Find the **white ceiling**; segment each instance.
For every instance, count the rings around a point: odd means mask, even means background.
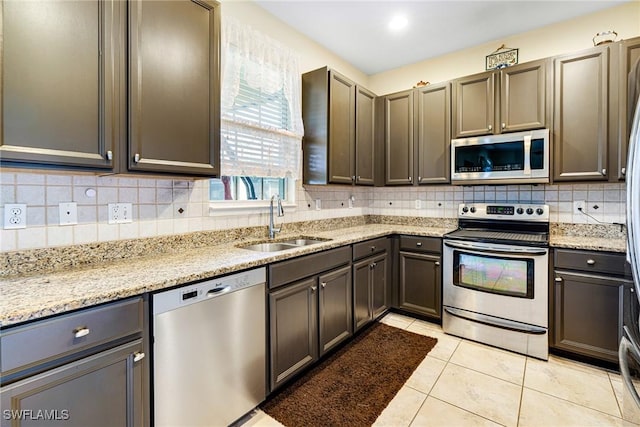
[[[325,0],[255,0],[261,7],[369,75],[395,68],[534,29],[621,4],[630,0],[525,0],[508,1],[466,0],[420,0],[408,1],[374,0],[337,1]],[[388,24],[395,15],[405,15],[408,21],[407,27],[397,32],[389,31]],[[610,30],[604,27],[596,31]]]

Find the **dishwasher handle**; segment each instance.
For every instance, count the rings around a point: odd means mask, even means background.
[[[231,288],[231,286],[229,285],[225,285],[219,286],[221,285],[218,286],[213,288],[208,291],[206,295],[208,299],[209,298],[218,296],[228,292]]]

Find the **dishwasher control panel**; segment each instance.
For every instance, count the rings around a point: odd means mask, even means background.
[[[166,291],[161,291],[153,295],[153,314],[155,315],[176,309],[177,308],[200,302],[212,298],[217,297],[249,287],[266,283],[266,268],[263,267],[218,278],[209,279],[204,281],[190,284],[177,288]]]

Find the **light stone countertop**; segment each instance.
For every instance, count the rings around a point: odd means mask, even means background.
[[[622,253],[626,253],[626,240],[619,238],[590,237],[578,236],[550,235],[550,246],[556,248],[563,248],[587,250],[598,251],[604,251]]]
[[[0,325],[6,326],[94,305],[154,291],[264,265],[286,259],[392,234],[408,234],[420,236],[440,237],[453,229],[447,228],[382,224],[368,224],[329,231],[302,233],[306,236],[331,239],[321,243],[275,253],[258,252],[236,248],[244,242],[238,241],[233,244],[224,244],[189,250],[176,253],[137,258],[59,272],[14,277],[0,280]],[[278,240],[284,239],[288,235],[279,235]]]

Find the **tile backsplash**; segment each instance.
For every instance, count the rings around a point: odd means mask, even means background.
[[[268,224],[268,208],[240,214],[236,211],[231,214],[211,208],[208,198],[208,180],[189,180],[73,174],[73,175],[39,171],[3,170],[0,174],[0,218],[4,218],[4,205],[8,203],[27,203],[27,229],[0,230],[0,252],[144,237],[152,237],[198,231],[219,230]],[[298,183],[296,189],[297,208],[286,208],[284,218],[277,218],[277,223],[283,223],[362,215],[384,215],[455,218],[458,204],[462,202],[529,202],[550,204],[551,222],[594,223],[598,220],[608,223],[625,221],[625,187],[623,183],[485,186],[466,187],[450,186],[392,187],[303,186]],[[133,222],[126,224],[108,224],[107,203],[131,203],[133,207]],[[78,225],[60,226],[58,205],[62,202],[77,202]],[[573,201],[585,200],[590,218],[581,213],[573,213]],[[316,201],[320,199],[321,208],[316,210]]]

